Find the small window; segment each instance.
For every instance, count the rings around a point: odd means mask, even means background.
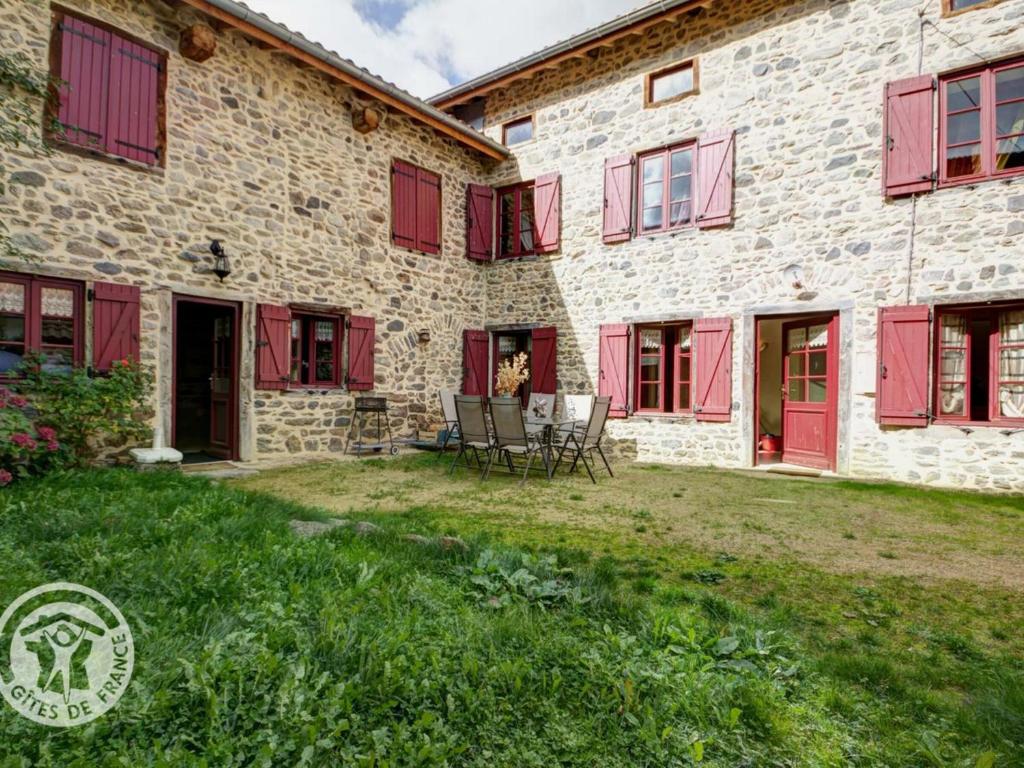
[[[296,313],[291,318],[291,383],[295,385],[322,386],[339,386],[341,365],[341,318],[336,316],[326,316]]]
[[[1003,0],[942,0],[945,14],[952,14],[978,7],[990,7],[997,4]]]
[[[636,327],[636,357],[635,410],[642,413],[692,413],[692,323]]]
[[[82,286],[78,283],[6,273],[0,273],[0,376],[9,376],[22,362],[27,353],[35,353],[41,356],[43,370],[54,372],[67,372],[82,361]]]
[[[949,76],[942,79],[940,86],[941,180],[946,183],[959,183],[990,178],[996,178],[1024,173],[1024,61],[1010,63]]]
[[[696,60],[690,60],[648,75],[645,90],[645,106],[653,106],[673,101],[698,92],[697,71]]]
[[[101,23],[90,21],[62,11],[56,13],[52,39],[51,74],[60,83],[54,137],[57,142],[149,165],[159,165],[163,160],[163,123],[166,58],[163,53]]]
[[[695,158],[695,144],[691,144],[655,151],[640,156],[639,187],[638,193],[639,207],[639,232],[645,234],[694,225],[693,185]]]
[[[499,249],[498,258],[512,258],[536,254],[536,228],[534,198],[535,184],[531,181],[498,190],[499,220]]]
[[[939,308],[937,312],[936,343],[936,417],[939,421],[970,422],[982,423],[1024,419],[1024,305],[1000,307]]]
[[[534,136],[534,120],[532,116],[531,116],[504,124],[503,129],[503,144],[510,147],[519,144],[532,140]]]

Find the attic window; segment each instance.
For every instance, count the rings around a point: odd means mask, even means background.
[[[506,123],[503,127],[503,144],[509,147],[532,140],[534,136],[534,120],[532,115],[524,118]]]
[[[698,76],[697,63],[695,58],[647,75],[645,91],[645,106],[653,106],[671,102],[698,92]]]

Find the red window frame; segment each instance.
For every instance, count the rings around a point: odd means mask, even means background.
[[[121,40],[139,46],[159,57],[159,69],[156,85],[156,112],[155,116],[156,152],[152,162],[139,160],[130,156],[131,147],[120,150],[104,137],[103,146],[94,146],[66,138],[58,120],[60,106],[59,99],[55,98],[45,106],[48,125],[44,131],[49,141],[63,149],[134,163],[141,167],[164,167],[166,163],[166,109],[167,53],[143,40],[102,21],[62,9],[55,9],[52,15],[49,66],[51,75],[58,83],[62,78],[62,54],[63,40],[62,25],[66,18],[72,18],[101,29]],[[97,106],[104,112],[110,112],[110,93],[104,89]],[[108,54],[113,56],[114,45],[110,44]],[[75,82],[68,82],[67,87],[75,87]]]
[[[1006,349],[1024,350],[1024,342],[1003,344],[1001,340],[1001,316],[1007,312],[1024,312],[1024,304],[936,307],[933,335],[933,384],[932,388],[934,420],[936,424],[947,424],[989,426],[1011,425],[1018,426],[1024,422],[1024,417],[1002,416],[999,395],[1000,385],[1004,383],[1018,383],[1024,385],[1024,379],[1005,379],[1001,377],[1001,350]],[[988,418],[981,420],[973,417],[971,405],[972,399],[972,367],[974,363],[972,344],[971,320],[986,319],[990,324],[988,343]],[[942,414],[942,388],[944,384],[958,384],[964,384],[964,404],[962,414]],[[950,316],[962,316],[965,324],[965,337],[963,345],[951,345],[942,341],[942,319]],[[943,351],[964,352],[964,371],[962,376],[954,379],[942,373]]]
[[[532,228],[532,241],[533,247],[528,249],[522,247],[522,234],[523,192],[535,190],[535,181],[527,181],[497,189],[498,211],[498,259],[514,258],[535,255],[537,251],[536,247],[539,236],[535,213],[532,204],[529,208]],[[512,228],[511,233],[507,232],[504,213],[506,204],[505,199],[509,194],[513,197]],[[505,251],[505,240],[506,234],[510,234],[512,243],[516,246],[514,251]]]
[[[502,129],[502,141],[503,145],[511,147],[531,141],[535,138],[536,128],[533,114],[525,117],[516,119],[503,124]],[[523,139],[519,141],[509,144],[508,137],[510,130],[528,123],[531,127],[529,138]]]
[[[695,226],[696,209],[694,195],[697,178],[697,141],[692,141],[638,154],[638,159],[636,203],[636,227],[638,236],[648,235],[687,228]],[[690,152],[690,171],[672,175],[672,162],[673,155]],[[689,198],[673,198],[671,192],[673,179],[689,177]],[[661,200],[658,205],[645,206],[645,187],[662,184]],[[661,178],[649,181],[645,179],[645,166],[648,161],[655,162],[660,160],[662,164]],[[671,218],[672,205],[689,204],[689,217],[684,221],[672,223]],[[658,227],[645,228],[645,211],[661,207],[661,220]]]
[[[24,310],[22,314],[24,326],[23,340],[20,344],[16,342],[5,342],[3,346],[12,346],[19,345],[22,349],[22,358],[26,354],[43,352],[46,348],[59,349],[70,349],[72,354],[72,365],[77,368],[83,364],[84,356],[84,286],[80,282],[6,272],[0,272],[0,282],[12,283],[22,285],[24,292]],[[43,318],[42,311],[42,290],[47,287],[72,291],[72,331],[73,337],[71,345],[43,344],[42,339]],[[0,379],[8,379],[12,376],[6,372],[0,372]],[[19,316],[16,312],[0,312],[4,316]]]
[[[633,378],[634,393],[633,400],[635,414],[693,414],[693,326],[692,322],[680,323],[669,323],[636,325],[633,330],[634,341],[633,354],[634,365]],[[642,360],[642,334],[653,330],[660,334],[659,375],[658,379],[644,379]],[[658,385],[658,407],[642,407],[642,386],[653,384]],[[690,344],[685,348],[680,345],[683,331],[687,332]],[[685,385],[688,395],[684,403],[680,392]],[[683,361],[687,362],[687,376],[681,376]]]
[[[307,387],[326,388],[341,387],[341,357],[343,328],[342,317],[335,315],[328,315],[303,312],[293,312],[291,317],[290,332],[290,386],[297,388]],[[332,374],[330,379],[321,379],[316,376],[319,363],[317,356],[317,346],[326,343],[330,343],[332,349],[331,364]],[[315,329],[318,322],[330,322],[333,327],[333,337],[331,342],[321,342],[317,341]]]
[[[974,68],[944,75],[939,78],[939,186],[951,186],[973,183],[983,180],[1005,178],[1024,175],[1024,167],[998,170],[998,145],[1001,140],[1014,139],[1024,144],[1024,125],[1018,132],[1001,135],[997,133],[997,110],[1000,105],[1019,103],[1024,103],[1024,99],[1015,99],[997,102],[996,79],[1000,72],[1024,67],[1024,58],[1016,58],[1002,63]],[[970,146],[980,144],[981,159],[979,172],[966,175],[950,176],[947,160],[948,150],[963,146]],[[948,90],[951,84],[975,78],[979,79],[980,104],[955,110],[950,114]],[[979,140],[949,143],[949,118],[972,112],[979,112]]]

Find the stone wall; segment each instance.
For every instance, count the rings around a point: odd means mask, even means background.
[[[158,422],[170,433],[172,293],[226,299],[243,303],[241,382],[241,458],[274,453],[337,451],[341,448],[352,398],[344,391],[257,392],[252,388],[255,304],[323,303],[377,318],[376,391],[393,397],[396,434],[406,434],[436,421],[438,387],[457,386],[461,378],[461,329],[476,326],[485,312],[485,284],[481,267],[464,259],[464,192],[466,181],[482,179],[486,172],[476,154],[401,115],[388,114],[379,130],[364,136],[353,130],[349,113],[355,98],[353,91],[229,31],[218,34],[218,52],[200,65],[177,54],[179,30],[201,19],[185,6],[176,11],[162,2],[123,0],[81,0],[65,4],[169,52],[166,96],[167,156],[165,169],[143,169],[59,150],[44,159],[13,155],[3,158],[18,181],[0,201],[0,214],[16,240],[39,261],[16,269],[85,280],[124,282],[141,286],[143,293],[142,358],[158,375]],[[442,254],[430,257],[390,245],[390,163],[396,156],[442,174],[444,218]],[[0,47],[24,52],[44,68],[47,62],[50,16],[48,4],[0,0]],[[222,284],[210,273],[209,241],[220,238],[231,256],[234,273]],[[429,344],[417,341],[418,330],[432,331]]]
[[[560,328],[560,387],[566,391],[592,391],[598,369],[598,325],[654,315],[734,317],[734,416],[730,424],[699,424],[687,419],[632,418],[612,424],[613,437],[642,459],[743,467],[754,461],[752,315],[846,308],[842,387],[850,396],[840,407],[839,472],[943,485],[1024,490],[1024,434],[1007,436],[989,427],[968,434],[944,425],[918,429],[879,428],[874,419],[877,306],[1024,296],[1021,250],[1024,245],[1024,178],[941,190],[916,199],[886,200],[881,194],[882,90],[885,82],[919,74],[943,72],[1024,52],[1024,0],[1012,0],[943,19],[940,0],[751,0],[741,3],[716,2],[700,12],[511,85],[487,97],[485,133],[500,139],[501,123],[529,113],[536,114],[536,139],[514,148],[515,157],[491,176],[491,183],[506,183],[557,170],[563,174],[563,245],[559,255],[497,264],[487,273],[490,323],[544,322]],[[620,245],[601,244],[604,158],[661,146],[725,126],[737,129],[735,223],[730,228],[641,237]],[[667,106],[643,109],[644,73],[696,56],[700,63],[700,93]],[[813,300],[799,300],[781,273],[790,264],[802,265]]]

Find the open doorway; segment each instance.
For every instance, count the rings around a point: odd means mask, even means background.
[[[498,367],[503,363],[510,363],[518,354],[525,354],[527,358],[527,368],[532,370],[532,332],[528,330],[521,330],[517,331],[503,331],[495,332],[493,336],[493,375],[496,382]],[[519,388],[516,393],[525,407],[529,400],[532,389],[531,381],[527,379]]]
[[[185,463],[237,459],[238,410],[239,310],[237,303],[208,299],[174,296],[174,335],[173,446],[183,453]]]
[[[784,463],[819,469],[835,470],[837,466],[839,342],[839,315],[823,315],[759,318],[757,322],[756,377],[756,459],[758,465]]]

